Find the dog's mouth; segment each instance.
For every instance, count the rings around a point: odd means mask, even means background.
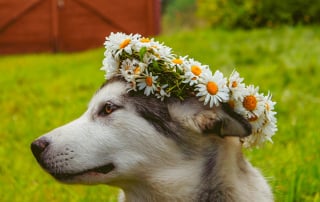
[[[75,173],[49,173],[58,180],[63,181],[70,180],[75,177],[83,175],[92,173],[97,174],[107,174],[111,172],[111,171],[115,169],[115,167],[113,163],[111,163],[101,166],[90,169]]]

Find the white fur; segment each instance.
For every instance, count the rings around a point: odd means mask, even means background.
[[[176,102],[169,104],[168,109],[173,120],[186,130],[185,136],[191,138],[194,149],[192,157],[188,158],[179,145],[170,138],[166,137],[136,112],[134,104],[128,102],[123,96],[126,92],[127,84],[123,82],[111,82],[98,91],[91,101],[87,110],[79,119],[54,130],[43,136],[50,144],[43,155],[43,160],[49,167],[48,171],[52,173],[77,173],[110,163],[115,164],[115,169],[106,174],[90,171],[62,181],[69,183],[100,184],[107,184],[120,187],[123,191],[119,197],[120,201],[136,202],[151,201],[179,201],[187,202],[196,201],[203,184],[203,167],[208,158],[202,154],[205,149],[217,146],[216,171],[215,175],[224,182],[227,186],[232,188],[232,197],[237,201],[273,201],[271,190],[260,173],[247,162],[242,160],[241,145],[238,137],[202,137],[199,123],[205,116],[199,119],[199,114],[203,113],[203,106],[194,102]],[[105,102],[112,102],[122,107],[106,117],[100,117],[97,112]],[[218,118],[224,115],[217,109],[212,116]],[[217,182],[211,181],[212,185]],[[185,150],[190,150],[190,146]]]

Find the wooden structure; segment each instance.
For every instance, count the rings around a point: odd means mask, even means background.
[[[147,36],[159,34],[160,24],[160,8],[161,0],[22,0],[0,0],[0,54],[35,52],[66,52],[82,50],[102,46],[107,35],[111,32],[139,33]]]

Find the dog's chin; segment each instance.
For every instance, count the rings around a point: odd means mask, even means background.
[[[72,184],[78,183],[81,184],[94,184],[106,182],[105,181],[115,168],[114,164],[110,163],[105,165],[75,173],[50,173],[55,179],[63,183]]]

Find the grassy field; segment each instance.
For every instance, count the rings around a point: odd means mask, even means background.
[[[276,201],[320,201],[320,131],[319,127],[320,111],[320,27],[308,27],[268,29],[247,31],[201,30],[171,34],[157,37],[173,48],[177,53],[193,57],[205,64],[209,64],[213,70],[218,68],[228,76],[235,67],[245,79],[245,83],[252,83],[260,86],[261,91],[266,92],[270,90],[276,103],[279,130],[273,139],[274,143],[267,143],[264,148],[245,151],[247,158],[256,166],[260,168],[269,181],[275,193]],[[33,139],[46,132],[77,117],[84,111],[91,96],[104,80],[104,73],[100,70],[104,49],[97,49],[91,51],[73,54],[51,54],[8,56],[0,56],[0,121],[0,201],[6,202],[19,201],[46,201],[50,202],[75,201],[116,201],[117,189],[101,185],[97,186],[63,185],[55,181],[38,166],[30,151],[30,144]]]

